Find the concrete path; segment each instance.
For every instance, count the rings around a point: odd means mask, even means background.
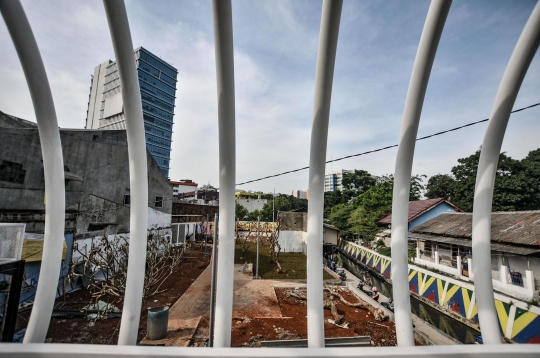
[[[161,340],[153,340],[143,339],[140,344],[174,346],[188,346],[194,335],[203,317],[209,317],[211,278],[211,265],[209,265],[170,309],[167,337]],[[268,280],[254,280],[251,274],[245,274],[241,272],[242,265],[235,265],[234,282],[233,318],[281,318],[282,316],[277,297],[273,285],[291,285],[293,288],[302,284]]]
[[[140,344],[174,346],[188,346],[201,320],[202,316],[209,314],[211,275],[211,265],[209,265],[176,302],[170,309],[169,314],[168,332],[167,337],[161,340],[151,340],[143,339]]]

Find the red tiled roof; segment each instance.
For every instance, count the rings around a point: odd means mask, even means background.
[[[413,201],[409,202],[408,221],[409,223],[416,218],[440,204],[444,202],[453,207],[458,211],[463,212],[463,210],[456,205],[447,200],[443,198],[436,198],[434,199],[430,199]],[[378,221],[379,224],[391,224],[392,214],[391,214]]]
[[[171,186],[172,185],[176,185],[191,186],[198,186],[198,184],[193,182],[189,182],[175,181],[170,181]]]
[[[503,244],[517,244],[535,246],[540,247],[540,211],[519,211],[515,212],[496,212],[492,213],[491,226],[491,241]],[[468,239],[472,238],[472,213],[457,213],[447,212],[427,221],[411,230],[411,233],[416,233]]]
[[[194,191],[190,192],[177,193],[178,197],[189,197],[194,196],[196,192]]]

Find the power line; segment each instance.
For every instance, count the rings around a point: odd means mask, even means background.
[[[422,137],[416,139],[418,141],[430,138],[444,134],[461,129],[481,123],[485,122],[489,120],[489,118],[473,122],[457,127],[446,130]],[[329,163],[335,162],[354,157],[356,157],[386,150],[391,148],[398,147],[398,144],[392,145],[376,149],[360,153],[349,155],[335,159],[324,162]],[[309,169],[309,166],[300,168],[280,173],[263,177],[258,179],[247,181],[235,185],[238,186],[259,181],[292,173],[304,170]],[[515,113],[518,112],[535,107],[540,105],[540,102],[535,104],[512,111],[511,113]]]

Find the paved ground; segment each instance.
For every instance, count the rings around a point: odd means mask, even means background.
[[[152,340],[142,339],[141,344],[161,345],[170,346],[187,346],[192,338],[203,316],[209,314],[211,273],[211,266],[210,264],[170,309],[169,315],[168,332],[167,337],[161,340]]]
[[[209,314],[211,279],[211,266],[210,264],[170,309],[167,337],[161,340],[142,340],[141,344],[173,346],[188,346],[203,319],[208,319]],[[281,287],[293,286],[293,288],[302,284],[268,280],[253,280],[252,275],[241,273],[241,265],[235,265],[233,312],[233,318],[282,318],[281,312],[274,288],[275,284]]]

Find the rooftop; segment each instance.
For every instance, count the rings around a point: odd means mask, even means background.
[[[535,246],[540,249],[540,211],[519,211],[515,212],[496,212],[492,213],[491,229],[491,241],[495,243],[505,244]],[[472,235],[472,213],[468,213],[446,212],[414,228],[411,233],[425,234],[465,239],[471,239]]]
[[[446,203],[454,208],[458,211],[462,212],[463,210],[456,205],[449,201],[443,198],[434,198],[436,199],[431,199],[412,201],[409,202],[408,222],[410,222],[429,210],[442,203]],[[391,224],[392,218],[392,214],[391,214],[378,221],[378,224]]]

